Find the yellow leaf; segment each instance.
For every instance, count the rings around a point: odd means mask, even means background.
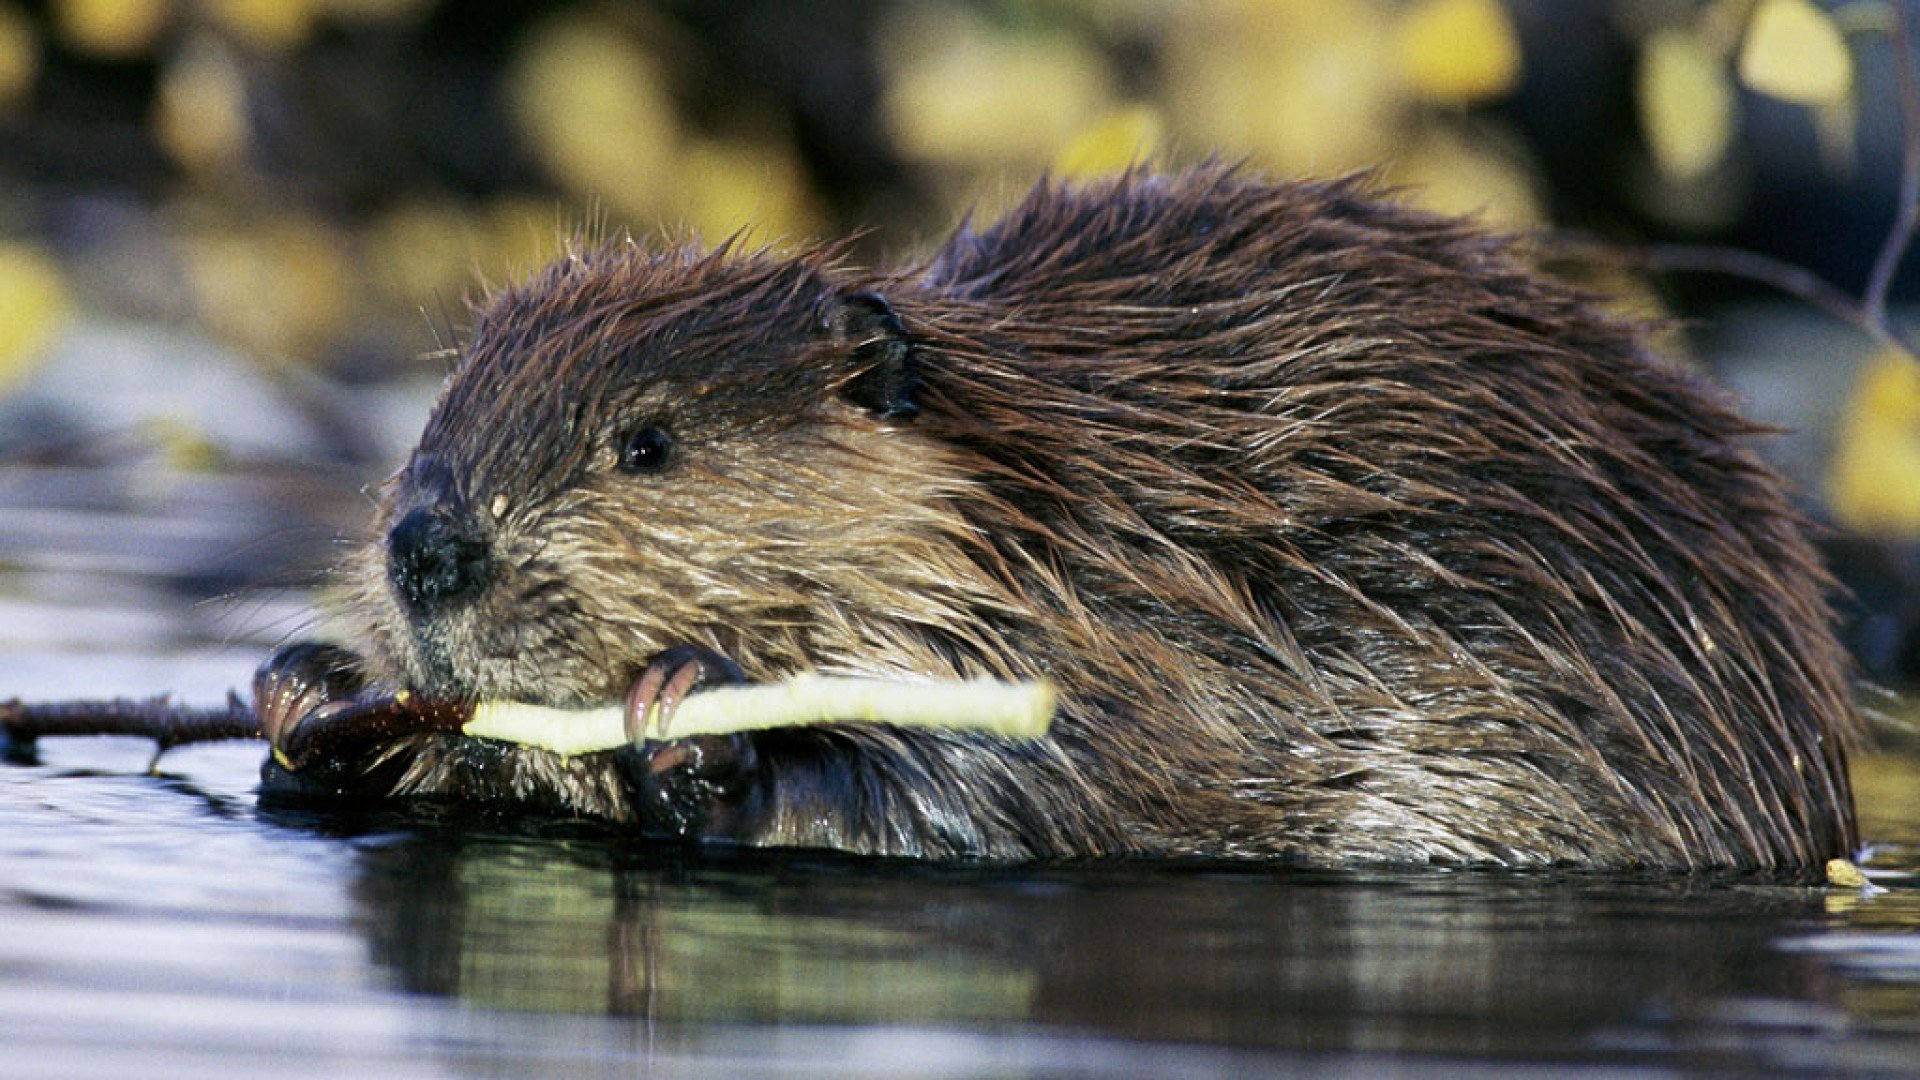
[[[525,194],[514,194],[499,198],[482,207],[479,216],[478,249],[473,263],[482,281],[522,278],[553,259],[563,247],[567,234],[581,231],[563,217],[553,200]]]
[[[361,239],[367,255],[363,260],[372,284],[392,302],[409,307],[449,301],[462,295],[475,281],[476,223],[462,207],[448,200],[422,199],[402,203],[371,219]]]
[[[38,74],[40,45],[33,26],[26,15],[14,4],[0,2],[0,107],[20,99],[30,90]]]
[[[1693,33],[1674,29],[1658,30],[1645,42],[1638,71],[1637,102],[1642,126],[1654,160],[1662,174],[1676,181],[1692,181],[1708,173],[1721,161],[1733,140],[1737,103],[1722,60]]]
[[[341,237],[318,220],[292,215],[267,221],[223,221],[193,230],[186,238],[187,270],[202,322],[220,335],[263,359],[310,359],[342,330],[349,307],[351,290],[357,282]]]
[[[319,0],[319,6],[326,14],[342,21],[368,23],[404,24],[416,21],[430,9],[434,0]]]
[[[153,120],[158,141],[176,161],[193,171],[214,172],[234,164],[244,152],[249,136],[245,79],[229,47],[207,35],[199,35],[181,47],[163,70],[155,99]]]
[[[1166,73],[1168,109],[1182,140],[1229,157],[1246,157],[1281,175],[1327,174],[1375,165],[1395,151],[1400,139],[1406,96],[1391,68],[1392,24],[1380,0],[1245,0],[1241,3],[1194,5],[1169,27]]]
[[[246,43],[268,50],[283,51],[299,45],[310,36],[317,16],[314,0],[201,0],[201,7],[209,18]]]
[[[817,229],[818,221],[800,165],[774,140],[703,140],[691,140],[677,156],[671,208],[702,240],[711,243],[743,230],[758,239],[777,243]]]
[[[1411,145],[1387,161],[1384,174],[1389,183],[1408,188],[1410,196],[1422,206],[1444,213],[1477,217],[1492,227],[1521,230],[1540,227],[1546,221],[1523,148],[1485,128],[1456,131],[1436,125],[1407,137]]]
[[[562,13],[537,27],[519,50],[505,80],[516,127],[552,177],[577,195],[604,200],[614,209],[632,217],[652,217],[669,177],[680,139],[675,106],[661,67],[619,20],[609,15],[578,9]]]
[[[1844,858],[1836,858],[1828,861],[1825,866],[1828,885],[1845,888],[1866,888],[1872,884],[1858,865]]]
[[[52,260],[36,248],[13,244],[0,244],[0,388],[6,388],[30,375],[67,322],[71,306],[64,278]]]
[[[1395,38],[1400,69],[1415,95],[1429,100],[1465,104],[1496,98],[1511,90],[1520,75],[1521,55],[1518,39],[1505,7],[1497,0],[1416,0],[1401,18]]]
[[[1149,106],[1137,106],[1110,113],[1098,120],[1068,142],[1055,159],[1054,172],[1062,177],[1085,178],[1119,172],[1137,163],[1151,159],[1160,145],[1164,126],[1158,113]]]
[[[60,37],[78,51],[101,56],[124,57],[142,54],[150,49],[166,25],[171,6],[168,0],[58,0],[52,11],[54,25]]]
[[[153,447],[169,470],[184,473],[202,473],[210,471],[221,463],[223,456],[221,449],[209,436],[183,417],[167,414],[159,414],[146,419],[140,426],[143,441]]]
[[[1830,504],[1839,522],[1850,528],[1871,532],[1920,533],[1920,362],[1889,348],[1870,360],[1859,374],[1837,431],[1835,452],[1828,479]]]
[[[885,102],[888,126],[898,144],[912,157],[930,161],[1009,168],[1046,163],[1112,101],[1112,80],[1101,54],[1070,35],[1023,34],[1000,30],[965,10],[908,6],[886,28],[881,54],[891,60]]]
[[[1737,67],[1741,81],[1753,91],[1779,99],[1809,104],[1840,101],[1852,92],[1853,61],[1844,37],[1831,18],[1808,0],[1763,0],[1753,17],[1740,50]]]

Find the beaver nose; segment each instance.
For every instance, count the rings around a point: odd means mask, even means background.
[[[414,508],[392,527],[387,536],[388,575],[397,592],[412,611],[419,612],[435,606],[448,606],[477,595],[486,585],[489,571],[488,545],[464,519],[432,505]]]

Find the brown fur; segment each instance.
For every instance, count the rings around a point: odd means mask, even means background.
[[[379,531],[438,489],[481,524],[495,569],[484,595],[459,610],[412,620],[394,597],[379,543],[356,571],[355,609],[377,674],[423,691],[562,704],[617,699],[654,653],[685,641],[727,653],[756,681],[808,670],[920,676],[1048,676],[1064,691],[1055,734],[1035,744],[851,726],[757,735],[763,783],[728,830],[739,841],[934,857],[1103,855],[1289,856],[1310,860],[1807,869],[1855,842],[1843,750],[1857,727],[1815,560],[1777,479],[1746,446],[1756,432],[1705,388],[1642,355],[1641,332],[1521,265],[1505,243],[1472,226],[1375,199],[1360,181],[1271,185],[1211,166],[1179,176],[1134,175],[1081,189],[1047,182],[992,229],[959,232],[927,264],[863,272],[830,247],[797,255],[608,247],[576,253],[488,301],[411,464],[386,490]],[[402,748],[394,791],[514,800],[621,821],[636,813],[608,764],[429,737]],[[903,321],[921,379],[918,417],[887,420],[846,400],[858,350],[822,330],[822,307],[857,289],[879,293]],[[641,422],[673,432],[676,464],[661,476],[623,476],[613,467],[620,433]]]

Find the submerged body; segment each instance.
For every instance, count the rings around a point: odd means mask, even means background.
[[[574,254],[488,301],[412,460],[389,485],[349,601],[369,679],[428,695],[569,705],[616,700],[672,669],[771,681],[806,672],[945,678],[1048,678],[1062,695],[1051,735],[1033,743],[851,724],[657,745],[577,758],[430,733],[316,780],[267,768],[273,785],[491,801],[698,837],[926,857],[1034,858],[1129,854],[1379,861],[1804,870],[1853,846],[1844,748],[1857,726],[1818,566],[1779,480],[1749,449],[1754,430],[1701,385],[1645,356],[1639,328],[1609,318],[1472,226],[1377,200],[1358,183],[1270,184],[1211,168],[1077,188],[1045,184],[993,228],[958,233],[925,264],[858,271],[826,251],[793,256],[617,247]]]

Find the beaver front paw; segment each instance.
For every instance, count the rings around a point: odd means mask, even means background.
[[[284,751],[288,736],[317,709],[330,703],[352,699],[366,687],[366,678],[363,660],[350,650],[325,642],[301,641],[281,647],[256,670],[253,681],[254,701],[262,735],[273,748]]]
[[[758,775],[758,755],[751,736],[704,736],[677,740],[637,742],[616,752],[615,759],[627,779],[641,828],[645,833],[688,839],[732,837],[736,817]]]
[[[629,690],[625,705],[626,732],[631,744],[616,753],[616,761],[630,784],[642,828],[648,832],[687,838],[728,835],[733,815],[751,789],[758,772],[758,758],[751,736],[742,734],[662,740],[648,737],[670,730],[673,713],[687,696],[709,687],[746,682],[743,673],[728,657],[694,644],[669,648],[654,658]]]
[[[393,750],[427,734],[457,734],[472,715],[472,707],[458,701],[430,701],[402,692],[381,695],[371,689],[360,655],[325,642],[297,642],[271,655],[253,674],[253,710],[263,737],[273,749],[261,771],[261,789],[268,794],[335,795],[377,793],[401,761]]]
[[[254,707],[262,736],[269,742],[270,752],[262,767],[262,792],[269,795],[335,795],[343,793],[348,781],[362,773],[369,759],[400,722],[383,716],[367,719],[369,706],[360,700],[368,682],[362,658],[350,650],[326,642],[300,641],[281,647],[256,670],[253,682]]]

